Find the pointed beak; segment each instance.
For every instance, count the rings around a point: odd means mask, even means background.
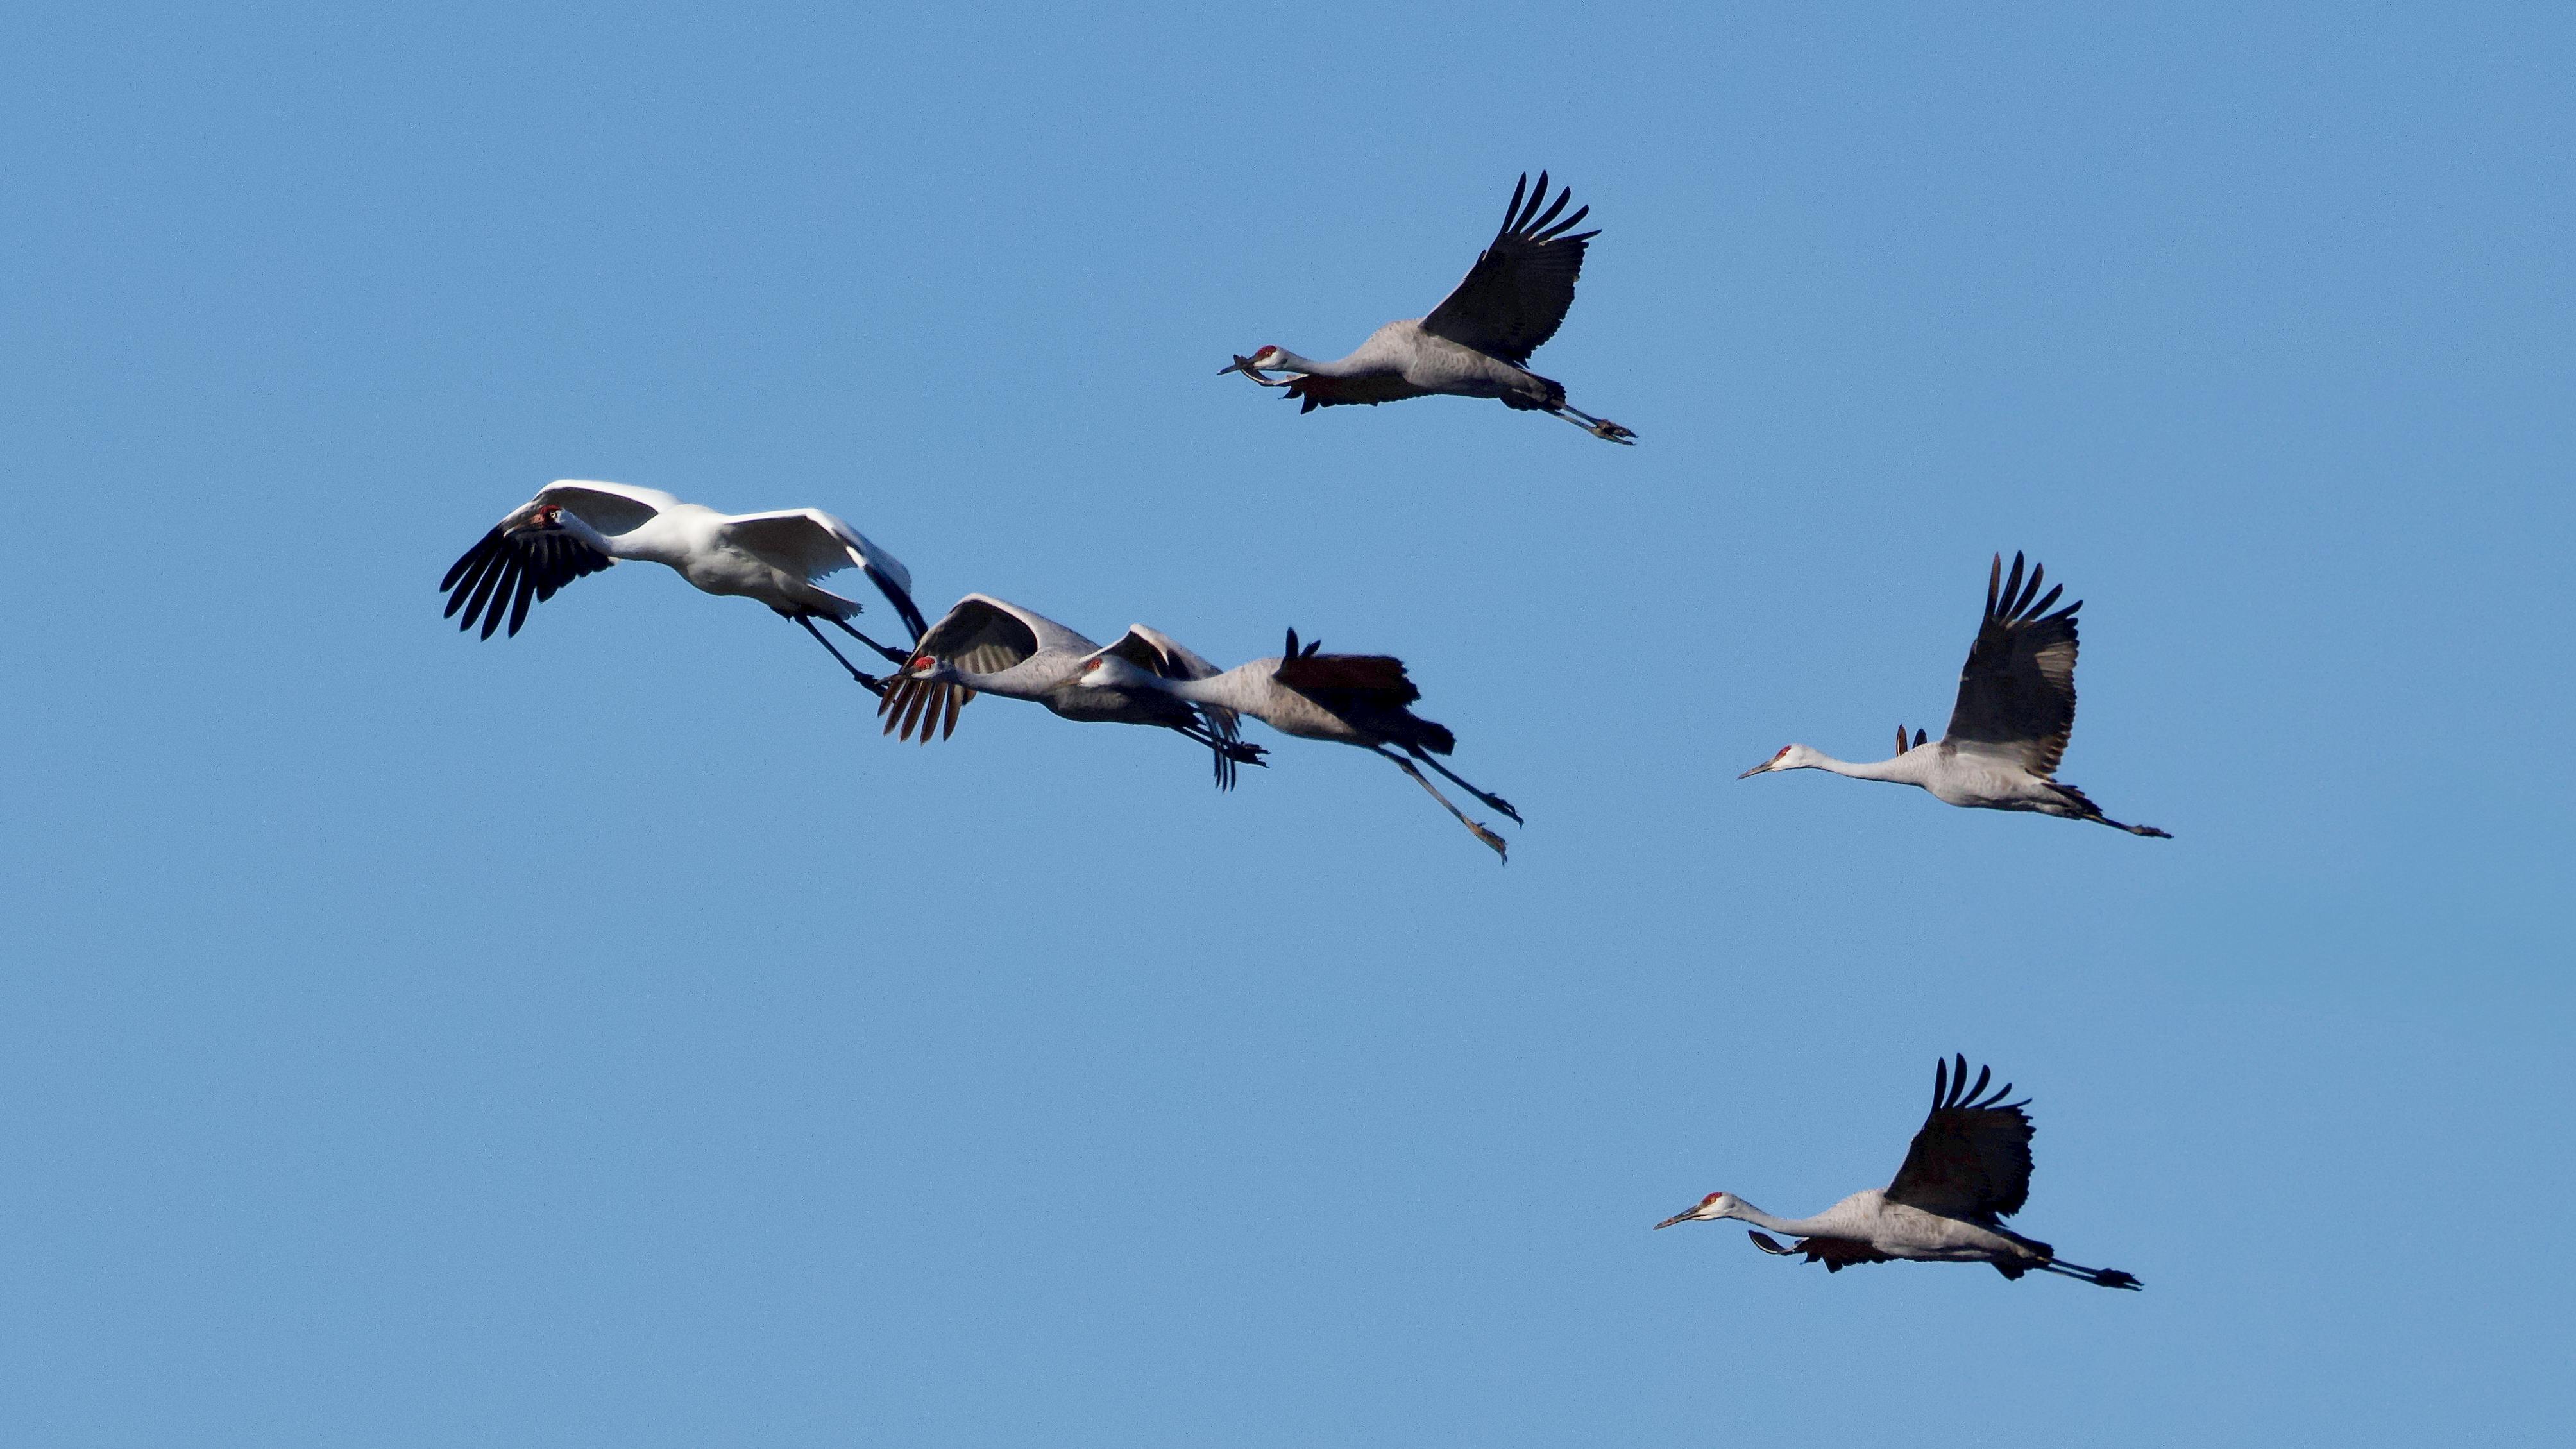
[[[1258,382],[1268,384],[1272,382],[1254,363],[1251,358],[1240,355],[1235,355],[1231,364],[1220,370],[1219,376],[1236,372],[1240,372]]]
[[[1765,761],[1740,774],[1737,779],[1742,780],[1772,770],[1777,759]]]
[[[1655,1224],[1655,1231],[1680,1223],[1694,1220],[1697,1209],[1694,1208]]]

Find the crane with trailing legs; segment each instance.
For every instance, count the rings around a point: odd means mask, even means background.
[[[1564,385],[1529,370],[1530,355],[1557,332],[1571,305],[1588,244],[1599,230],[1575,233],[1570,230],[1588,215],[1588,205],[1560,218],[1571,196],[1567,187],[1548,205],[1549,176],[1543,170],[1534,189],[1523,172],[1498,233],[1453,291],[1424,317],[1387,322],[1350,354],[1330,362],[1310,359],[1271,344],[1235,358],[1219,375],[1237,371],[1302,403],[1300,413],[1337,405],[1372,405],[1436,394],[1497,399],[1513,410],[1546,412],[1610,442],[1634,445],[1633,431],[1569,406]],[[1270,371],[1298,374],[1285,379],[1271,379]]]
[[[550,483],[497,524],[449,568],[439,588],[449,596],[444,614],[487,639],[504,626],[515,637],[533,603],[546,601],[568,583],[628,559],[666,564],[704,593],[750,597],[806,630],[860,685],[881,693],[884,680],[859,670],[814,625],[820,618],[897,664],[910,654],[879,643],[846,622],[863,606],[814,582],[855,566],[878,588],[916,639],[924,628],[905,565],[835,516],[814,508],[728,515],[656,489],[586,479]]]
[[[1320,654],[1320,641],[1301,645],[1295,630],[1289,629],[1283,656],[1257,660],[1208,677],[1176,678],[1149,674],[1127,659],[1105,654],[1083,662],[1077,680],[1082,687],[1113,691],[1159,691],[1204,708],[1218,708],[1252,716],[1284,734],[1351,745],[1385,757],[1416,782],[1482,842],[1508,861],[1506,843],[1486,826],[1468,817],[1422,775],[1415,762],[1426,764],[1494,810],[1521,824],[1521,816],[1509,803],[1470,784],[1433,757],[1453,752],[1456,738],[1448,728],[1414,714],[1408,707],[1421,697],[1400,660],[1387,656]]]
[[[1856,1264],[1899,1261],[1986,1262],[2010,1280],[2035,1270],[2073,1277],[2107,1288],[2140,1289],[2141,1281],[2123,1270],[2084,1267],[2059,1259],[2050,1245],[2011,1231],[1999,1221],[2020,1211],[2028,1199],[2033,1128],[2021,1102],[2007,1102],[2011,1084],[1988,1094],[1992,1068],[1982,1068],[1971,1085],[1964,1055],[1938,1063],[1931,1110],[1890,1185],[1857,1193],[1811,1218],[1776,1217],[1725,1191],[1710,1193],[1695,1206],[1656,1225],[1657,1230],[1685,1222],[1735,1219],[1796,1239],[1786,1247],[1762,1231],[1748,1230],[1751,1241],[1765,1253],[1824,1263],[1832,1273]]]
[[[1848,777],[1913,785],[1954,806],[2040,813],[2101,824],[2142,837],[2171,838],[2165,829],[2110,820],[2082,791],[2053,778],[2071,734],[2076,702],[2077,602],[2050,614],[2062,584],[2039,596],[2045,569],[2033,566],[2024,584],[2024,557],[2018,551],[2007,580],[1998,552],[1992,563],[1985,615],[1960,679],[1952,716],[1941,741],[1930,743],[1919,729],[1909,742],[1904,725],[1897,727],[1894,757],[1878,762],[1847,762],[1794,742],[1738,777],[1809,767]]]

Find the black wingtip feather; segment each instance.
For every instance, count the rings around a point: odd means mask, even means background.
[[[531,568],[522,570],[513,598],[507,632],[513,638],[525,621],[538,579],[538,570]]]
[[[452,589],[464,575],[469,567],[479,559],[488,556],[490,550],[500,536],[500,529],[494,528],[459,557],[446,573],[438,587],[443,592]]]

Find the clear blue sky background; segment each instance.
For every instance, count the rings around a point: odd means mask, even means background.
[[[0,407],[9,475],[0,1053],[0,1438],[27,1445],[1234,1445],[2538,1443],[2576,1415],[2571,1327],[2569,579],[2574,27],[2562,9],[2158,7],[2151,17],[1929,7],[1817,16],[1481,5],[1359,18],[1309,8],[640,16],[629,7],[34,9],[0,55]],[[1227,798],[1186,744],[986,700],[932,749],[881,740],[865,698],[789,627],[642,565],[579,583],[506,643],[459,638],[431,585],[489,523],[555,476],[620,478],[737,510],[811,504],[840,512],[910,562],[926,607],[989,590],[1101,635],[1150,620],[1227,663],[1273,651],[1282,629],[1407,657],[1465,772],[1527,813],[1506,870],[1378,760],[1292,740]],[[1838,1274],[1759,1257],[1733,1227],[1647,1228],[1717,1187],[1794,1214],[1887,1179],[1947,1051],[1992,1061],[2036,1098],[2038,1172],[2024,1230],[2148,1280],[2143,1295],[1914,1264]],[[1329,356],[1439,299],[1489,233],[1518,171],[1569,179],[1602,228],[1570,322],[1538,361],[1643,447],[1455,399],[1305,416],[1217,368],[1265,341]],[[1899,722],[1941,728],[1993,551],[2021,548],[2086,600],[2082,716],[2064,774],[2168,843],[1811,775],[1732,779],[1786,740],[1875,758]]]

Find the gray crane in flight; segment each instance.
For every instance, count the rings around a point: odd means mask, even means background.
[[[1387,656],[1321,654],[1319,641],[1300,646],[1296,631],[1289,629],[1283,656],[1260,659],[1208,677],[1183,678],[1152,674],[1128,659],[1105,653],[1082,662],[1075,682],[1082,687],[1122,693],[1157,691],[1198,706],[1251,715],[1287,735],[1347,744],[1385,757],[1416,782],[1483,843],[1508,862],[1506,843],[1490,829],[1465,815],[1423,775],[1414,762],[1425,764],[1519,825],[1522,817],[1509,803],[1470,784],[1433,757],[1452,753],[1456,739],[1448,728],[1414,714],[1409,706],[1421,697],[1400,660]]]
[[[1982,1068],[1971,1086],[1963,1054],[1951,1062],[1937,1062],[1932,1108],[1890,1185],[1854,1194],[1812,1218],[1778,1218],[1725,1191],[1708,1194],[1699,1204],[1656,1225],[1657,1230],[1684,1222],[1735,1219],[1796,1238],[1786,1247],[1760,1230],[1747,1235],[1763,1252],[1824,1263],[1832,1273],[1856,1264],[1902,1260],[1988,1263],[2010,1280],[2035,1270],[2070,1276],[2108,1288],[2140,1289],[2141,1281],[2123,1270],[2087,1268],[2059,1259],[2050,1245],[2015,1233],[1999,1221],[2023,1208],[2028,1196],[2033,1128],[2020,1102],[2007,1102],[2011,1084],[1988,1094],[1991,1068]]]
[[[2008,581],[1996,554],[1981,628],[1962,673],[1954,708],[1943,739],[1931,744],[1919,729],[1909,743],[1904,725],[1897,728],[1895,756],[1879,762],[1846,762],[1794,742],[1738,777],[1807,767],[1855,778],[1915,785],[1955,806],[2033,812],[2102,824],[2143,837],[2170,838],[2169,831],[2111,820],[2081,791],[2053,778],[2070,736],[2077,700],[2073,680],[2078,650],[2075,603],[2049,614],[2063,585],[2038,598],[2045,569],[2032,567],[2025,586],[2023,556],[2018,551]]]
[[[1087,662],[1114,657],[1146,678],[1201,679],[1218,673],[1210,662],[1151,627],[1136,625],[1106,648],[1046,616],[988,595],[968,594],[921,636],[915,651],[881,694],[882,732],[926,743],[953,734],[960,709],[980,692],[1038,702],[1060,717],[1082,722],[1110,722],[1163,726],[1211,749],[1217,788],[1230,789],[1239,764],[1263,765],[1263,748],[1239,741],[1236,714],[1220,706],[1194,704],[1150,688],[1106,690],[1077,687],[1077,679]]]
[[[1449,296],[1422,318],[1387,322],[1349,355],[1334,361],[1315,361],[1271,344],[1235,358],[1219,375],[1236,371],[1302,402],[1301,413],[1335,405],[1375,404],[1437,394],[1499,399],[1510,409],[1547,412],[1610,442],[1634,444],[1633,431],[1569,406],[1563,385],[1528,369],[1530,354],[1557,332],[1572,302],[1588,243],[1599,231],[1571,232],[1588,214],[1588,205],[1560,218],[1571,196],[1567,187],[1547,206],[1549,178],[1543,170],[1534,189],[1523,172],[1497,235]],[[1271,379],[1269,370],[1299,374],[1285,379]]]

